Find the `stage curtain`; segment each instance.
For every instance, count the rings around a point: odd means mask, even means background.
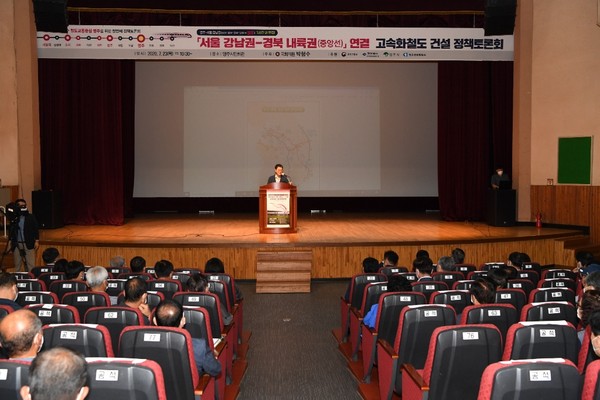
[[[132,61],[110,60],[67,60],[39,59],[40,116],[40,135],[42,186],[44,190],[56,190],[61,193],[64,222],[68,224],[105,224],[118,225],[123,224],[125,215],[132,208],[134,136],[134,93],[135,65]]]
[[[451,221],[481,220],[485,218],[486,206],[486,192],[490,185],[490,178],[496,167],[501,165],[509,175],[512,162],[512,96],[513,62],[441,62],[438,66],[438,185],[440,212],[443,219]]]

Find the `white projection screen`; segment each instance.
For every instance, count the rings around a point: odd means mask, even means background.
[[[135,168],[134,197],[257,197],[259,186],[265,184],[276,163],[281,163],[298,188],[299,197],[370,197],[375,196],[418,197],[437,196],[437,67],[436,63],[298,62],[168,62],[147,61],[136,63]]]

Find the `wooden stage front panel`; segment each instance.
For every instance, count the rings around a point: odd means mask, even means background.
[[[259,234],[258,216],[253,214],[203,215],[190,215],[172,214],[141,216],[128,220],[123,226],[68,226],[58,229],[41,231],[41,248],[38,254],[38,264],[41,264],[41,251],[48,247],[57,247],[64,258],[82,260],[87,265],[108,265],[111,256],[120,255],[128,260],[139,254],[151,264],[160,259],[169,259],[178,267],[203,267],[206,260],[212,257],[219,257],[224,261],[227,271],[237,279],[256,279],[257,253],[271,251],[312,252],[312,278],[344,278],[360,272],[362,259],[369,256],[381,259],[385,250],[392,249],[399,253],[401,265],[410,266],[417,250],[426,248],[435,262],[456,247],[462,248],[467,254],[466,262],[478,264],[490,261],[504,261],[512,251],[527,252],[533,260],[542,264],[572,265],[574,258],[573,251],[565,248],[565,242],[581,237],[581,231],[570,229],[536,228],[532,226],[492,227],[482,223],[441,221],[437,214],[406,215],[333,213],[322,215],[299,214],[298,219],[298,232],[294,234]],[[6,256],[3,266],[12,266],[12,256]]]

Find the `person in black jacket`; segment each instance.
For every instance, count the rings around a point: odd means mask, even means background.
[[[283,165],[279,164],[276,164],[274,168],[274,175],[270,176],[267,183],[287,183],[291,184],[291,181],[287,175],[285,175]]]
[[[14,264],[16,273],[20,271],[23,264],[25,264],[25,271],[28,271],[36,265],[36,252],[39,247],[39,228],[36,218],[28,210],[26,201],[23,199],[17,199],[15,202],[19,215],[11,222],[10,229],[10,248],[14,255]]]

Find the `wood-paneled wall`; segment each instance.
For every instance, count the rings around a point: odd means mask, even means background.
[[[554,238],[520,240],[510,239],[476,243],[463,243],[416,245],[352,246],[323,246],[309,247],[279,246],[278,251],[312,251],[312,271],[311,275],[313,279],[346,278],[360,272],[363,259],[370,256],[381,259],[385,251],[391,249],[400,255],[400,264],[410,268],[417,250],[426,249],[435,263],[441,256],[450,255],[452,248],[461,247],[466,253],[466,262],[478,265],[491,261],[505,261],[511,252],[520,251],[529,254],[531,259],[544,265],[556,264],[572,265],[572,254],[565,250],[563,241]],[[219,257],[225,262],[226,271],[238,279],[256,279],[257,252],[262,251],[273,251],[272,247],[201,247],[169,246],[163,247],[141,246],[123,247],[68,245],[55,245],[62,256],[70,260],[75,259],[80,260],[87,265],[100,265],[107,266],[111,257],[121,255],[128,261],[136,255],[142,255],[150,265],[161,259],[170,259],[176,267],[196,267],[202,269],[206,260],[212,257]],[[39,258],[44,247],[37,252]]]
[[[598,243],[600,240],[600,187],[594,186],[555,185],[553,186],[531,186],[531,203],[532,221],[537,213],[541,212],[543,222],[569,225],[586,226],[590,226],[590,239],[591,243]]]

